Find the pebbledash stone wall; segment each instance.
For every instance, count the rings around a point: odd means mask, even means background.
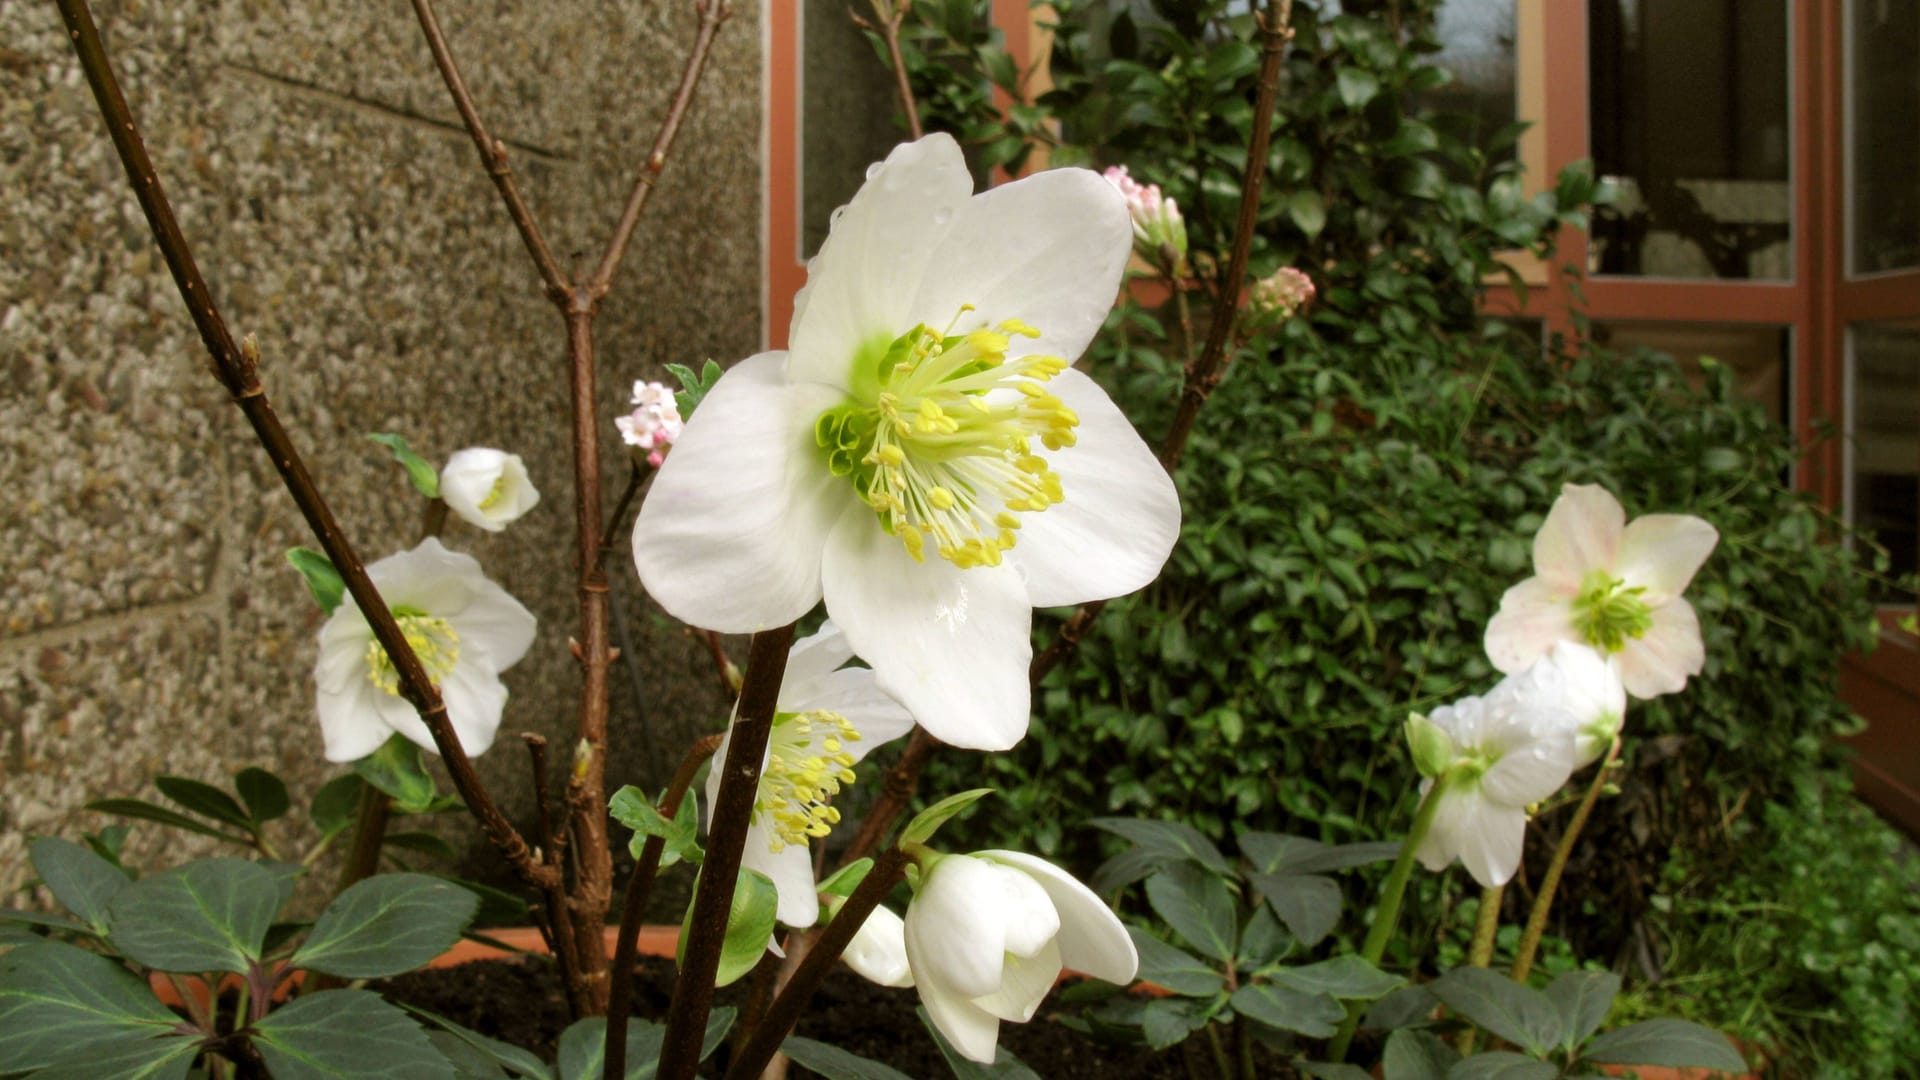
[[[0,607],[0,904],[20,903],[30,836],[78,836],[111,821],[81,806],[105,795],[157,798],[148,778],[166,772],[219,783],[247,764],[278,771],[301,803],[336,769],[322,760],[310,679],[320,618],[282,552],[311,538],[238,410],[224,398],[127,185],[52,3],[0,1]],[[422,506],[370,431],[401,431],[432,461],[471,444],[523,454],[543,501],[502,535],[449,523],[444,541],[472,554],[540,619],[530,656],[505,676],[511,692],[501,740],[480,769],[517,820],[530,819],[530,781],[515,731],[543,731],[566,757],[578,679],[567,645],[575,623],[569,411],[561,324],[464,132],[406,2],[389,0],[284,3],[267,0],[95,0],[95,14],[189,240],[234,332],[258,335],[267,390],[350,536],[369,561],[413,544]],[[674,85],[695,24],[690,3],[442,1],[440,15],[487,125],[503,140],[563,267],[596,258]],[[690,118],[598,323],[603,455],[610,504],[626,469],[613,423],[635,378],[660,378],[662,363],[738,359],[759,345],[762,70],[759,3],[735,0]],[[610,562],[637,663],[614,668],[611,782],[660,782],[689,733],[725,720],[706,654],[646,601],[624,553]],[[218,846],[142,824],[130,844],[131,861],[153,867]],[[467,873],[490,864],[463,816],[437,819],[468,850]],[[310,839],[285,823],[275,837],[295,850]]]

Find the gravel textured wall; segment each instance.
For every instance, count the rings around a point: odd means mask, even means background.
[[[163,771],[217,782],[250,763],[282,773],[302,800],[335,770],[321,759],[310,675],[319,616],[281,555],[309,538],[238,410],[224,400],[122,175],[54,7],[43,0],[0,1],[0,575],[0,895],[27,881],[26,838],[98,828],[109,820],[79,807],[92,797],[155,794],[146,782]],[[503,535],[450,524],[447,544],[472,553],[541,620],[534,651],[512,672],[504,731],[541,730],[566,747],[578,679],[566,645],[574,621],[568,404],[561,327],[438,78],[408,5],[398,0],[328,2],[96,0],[95,12],[184,228],[235,332],[258,335],[268,391],[353,540],[370,560],[413,543],[422,507],[368,431],[400,431],[434,461],[465,445],[496,445],[523,454],[544,500]],[[445,26],[489,127],[511,147],[516,168],[564,266],[596,258],[677,77],[695,23],[688,3],[483,3],[443,2]],[[603,457],[611,489],[626,475],[613,424],[634,378],[659,377],[662,362],[743,357],[759,344],[760,5],[736,0],[693,113],[599,322]],[[703,652],[643,600],[627,559],[615,556],[616,586],[640,663],[615,670],[613,784],[658,777],[687,732],[725,717]],[[524,755],[505,738],[481,768],[523,822],[531,812]],[[136,828],[131,857],[148,866],[208,850],[165,829]],[[296,850],[307,839],[290,826],[276,838]],[[464,820],[446,819],[458,841],[473,844]],[[648,682],[642,710],[630,675]]]

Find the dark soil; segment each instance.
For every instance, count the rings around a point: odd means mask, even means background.
[[[480,1032],[529,1049],[548,1061],[554,1060],[558,1035],[569,1023],[562,990],[551,963],[528,957],[471,963],[454,968],[417,972],[370,986],[391,1000],[409,1003]],[[877,987],[843,968],[828,977],[806,1012],[796,1033],[887,1064],[917,1080],[946,1080],[952,1075],[916,1014],[917,996],[911,991]],[[1213,1075],[1202,1035],[1161,1053],[1140,1046],[1100,1043],[1057,1022],[1058,1015],[1077,1015],[1078,1006],[1060,1003],[1058,991],[1044,1003],[1031,1024],[1002,1024],[1000,1043],[1046,1080],[1185,1080],[1189,1075],[1185,1055],[1193,1053],[1198,1076]],[[663,1017],[671,988],[671,964],[649,959],[636,976],[636,1015],[658,1020]],[[739,1006],[746,996],[742,982],[719,993],[718,1004]],[[1276,1056],[1268,1060],[1264,1049],[1256,1048],[1269,1076],[1291,1075]],[[716,1076],[728,1050],[723,1047],[704,1071]],[[817,1075],[796,1065],[789,1075],[796,1080],[810,1080]]]

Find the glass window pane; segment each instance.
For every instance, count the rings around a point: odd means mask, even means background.
[[[1785,327],[1768,326],[1646,322],[1595,322],[1591,330],[1596,343],[1621,351],[1644,347],[1673,356],[1697,376],[1701,356],[1709,357],[1733,369],[1738,396],[1761,406],[1775,423],[1784,423],[1789,411],[1790,334]]]
[[[1599,173],[1617,182],[1620,201],[1595,213],[1590,269],[1597,273],[1685,278],[1788,280],[1793,271],[1788,0],[1591,0],[1590,15],[1592,149]]]
[[[1920,322],[1858,324],[1851,333],[1849,503],[1852,524],[1872,532],[1877,542],[1890,550],[1893,575],[1913,574],[1920,563],[1920,424]],[[1912,598],[1887,591],[1875,598],[1883,602],[1911,602]]]
[[[1517,144],[1509,128],[1517,121],[1517,0],[1449,0],[1437,11],[1435,34],[1441,49],[1427,61],[1451,73],[1452,82],[1421,95],[1421,103],[1436,123],[1451,128],[1465,140],[1486,150],[1491,164],[1514,160]]]
[[[1850,269],[1860,275],[1920,265],[1920,110],[1920,0],[1852,0],[1849,13],[1849,47],[1852,234]]]

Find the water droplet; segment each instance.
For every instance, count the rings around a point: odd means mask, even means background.
[[[866,179],[871,180],[880,174],[884,167],[884,162],[874,162],[867,167],[865,174]]]
[[[843,205],[833,210],[830,216],[830,228],[836,225],[847,210],[847,206]]]
[[[1532,754],[1536,760],[1544,761],[1548,758],[1548,753],[1544,747],[1537,747],[1533,749]]]
[[[951,221],[953,214],[951,208],[943,207],[936,211],[933,217],[933,221],[936,226],[945,226]]]

